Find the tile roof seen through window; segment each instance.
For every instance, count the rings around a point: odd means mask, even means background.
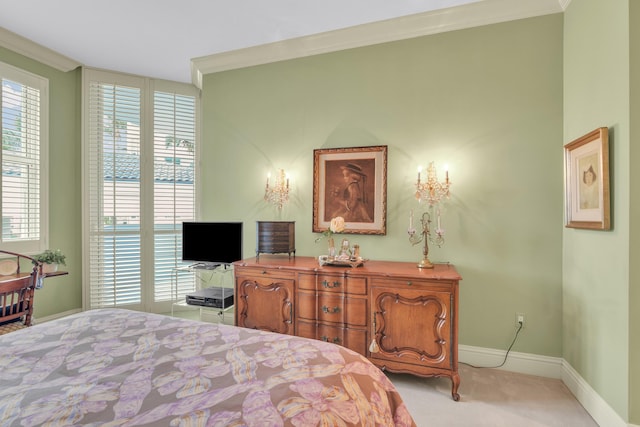
[[[104,180],[130,181],[140,181],[140,163],[141,159],[139,155],[123,152],[107,153],[104,156]],[[194,168],[192,159],[183,159],[170,157],[154,158],[154,181],[159,182],[174,182],[184,184],[193,184],[194,180]]]

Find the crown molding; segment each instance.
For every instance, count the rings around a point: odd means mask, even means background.
[[[571,0],[558,0],[561,8],[562,8],[563,11],[567,11],[566,10],[571,2]]]
[[[281,61],[405,39],[538,16],[563,12],[560,2],[565,0],[503,0],[480,0],[466,5],[413,15],[307,36],[195,58],[191,60],[192,83],[201,89],[203,75],[218,72]]]
[[[14,33],[0,26],[0,46],[37,61],[61,71],[66,72],[73,70],[82,65],[82,64],[74,60],[25,38]]]

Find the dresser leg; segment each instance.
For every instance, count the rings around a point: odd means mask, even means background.
[[[454,372],[451,377],[452,383],[452,397],[455,402],[459,401],[460,397],[458,390],[460,383],[460,377],[458,373]]]

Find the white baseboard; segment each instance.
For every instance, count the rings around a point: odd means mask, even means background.
[[[562,380],[582,405],[597,423],[602,426],[621,427],[634,427],[626,423],[579,374],[570,364],[563,360],[563,373]]]
[[[45,323],[46,322],[78,313],[82,311],[81,309],[73,309],[75,310],[71,310],[55,314],[50,316],[40,317],[36,318],[35,315],[33,319],[33,324]]]
[[[509,371],[558,379],[562,379],[562,359],[553,357],[514,352],[512,350],[503,366],[495,369],[501,369]],[[491,367],[497,367],[504,361],[505,355],[505,351],[471,346],[459,345],[459,362],[466,363],[474,366]]]
[[[504,365],[498,369],[562,380],[576,398],[599,426],[616,427],[640,427],[636,425],[627,424],[595,390],[588,384],[568,362],[561,358],[550,357],[524,353],[510,352]],[[459,345],[459,362],[475,366],[496,367],[504,362],[505,351],[463,345]]]

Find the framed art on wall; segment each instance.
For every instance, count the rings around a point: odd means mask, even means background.
[[[609,176],[608,127],[601,127],[569,143],[564,146],[565,170],[565,203],[566,209],[565,227],[576,228],[606,230],[610,230],[610,201]]]
[[[343,217],[345,221],[344,233],[359,234],[386,234],[386,202],[387,146],[372,146],[368,147],[359,147],[324,149],[314,149],[313,188],[313,232],[323,232],[327,230],[333,217]]]

